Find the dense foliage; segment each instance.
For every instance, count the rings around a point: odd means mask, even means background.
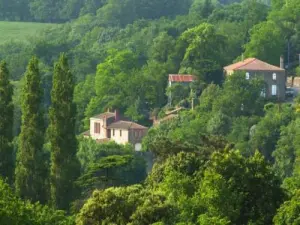
[[[51,106],[49,112],[49,135],[51,154],[51,201],[54,206],[60,209],[68,209],[70,202],[76,198],[78,191],[74,182],[78,177],[80,173],[80,164],[76,157],[77,143],[75,132],[75,119],[76,107],[73,102],[73,96],[74,86],[73,77],[70,71],[67,60],[64,54],[62,54],[59,60],[55,65],[53,79],[53,85],[51,93]]]
[[[139,225],[246,224],[299,224],[300,159],[299,144],[299,126],[300,98],[291,103],[281,103],[265,99],[261,93],[265,83],[259,78],[245,80],[245,73],[235,73],[226,79],[223,75],[223,66],[246,57],[255,57],[278,66],[280,54],[284,56],[288,75],[296,76],[299,71],[298,62],[300,25],[299,20],[300,5],[298,0],[281,1],[231,0],[49,0],[0,0],[0,20],[24,22],[28,21],[60,24],[48,28],[21,41],[6,41],[0,45],[0,59],[6,61],[0,65],[0,176],[0,224],[42,224],[79,225],[110,224]],[[185,108],[172,118],[150,128],[143,142],[144,152],[134,152],[132,145],[119,145],[113,142],[100,144],[91,139],[84,138],[79,134],[89,128],[89,118],[93,115],[111,109],[119,109],[122,114],[131,120],[150,127],[152,123],[149,118],[165,118],[169,111],[180,106]],[[195,74],[197,81],[188,86],[175,85],[168,89],[168,74]]]
[[[13,92],[13,87],[9,79],[9,73],[7,68],[7,64],[5,62],[1,62],[0,67],[0,107],[1,111],[0,116],[0,147],[1,145],[0,152],[0,173],[2,177],[7,178],[9,183],[11,183],[13,179],[13,150],[12,146],[13,134],[13,104],[12,100]]]
[[[45,128],[43,114],[43,92],[41,86],[41,80],[38,65],[38,60],[34,57],[29,63],[25,76],[25,84],[23,88],[22,99],[22,121],[21,132],[19,136],[19,143],[17,157],[15,177],[15,186],[17,194],[23,198],[28,199],[34,202],[39,201],[44,204],[47,200],[47,179],[48,166],[43,147],[44,141]]]

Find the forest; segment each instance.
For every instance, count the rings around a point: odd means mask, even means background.
[[[0,21],[24,24],[45,24],[44,29],[25,37],[0,42],[0,224],[11,225],[137,225],[227,225],[231,224],[242,225],[300,225],[300,96],[290,103],[264,99],[261,95],[263,81],[259,79],[246,80],[243,73],[235,73],[225,80],[223,67],[244,58],[254,57],[279,67],[280,56],[284,56],[286,73],[292,77],[300,75],[299,55],[300,49],[300,0],[273,0],[269,1],[249,0],[28,0],[0,0]],[[131,120],[149,127],[148,133],[143,140],[143,152],[135,152],[132,145],[119,145],[113,142],[100,144],[81,135],[89,126],[89,118],[108,109],[117,109]],[[194,92],[178,86],[173,90],[167,88],[169,74],[193,74],[198,78],[193,87]],[[175,119],[153,127],[151,117],[163,118],[166,112],[178,106],[187,106]],[[148,152],[154,156],[153,170],[148,171],[145,156]],[[173,94],[172,102],[168,105],[168,94],[171,90]]]

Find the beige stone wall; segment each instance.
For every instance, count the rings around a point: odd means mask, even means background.
[[[106,132],[104,128],[103,130],[103,121],[102,119],[90,118],[90,134],[91,138],[96,139],[94,140],[98,139],[102,139],[106,138]],[[95,132],[94,126],[95,128],[95,123],[100,123],[100,134],[95,133],[94,130]]]
[[[119,144],[125,144],[129,142],[129,131],[124,129],[112,129],[110,130],[111,134],[111,140],[112,140]]]
[[[288,77],[287,80],[287,86],[300,87],[300,77],[294,77],[294,81],[292,81],[292,77]]]

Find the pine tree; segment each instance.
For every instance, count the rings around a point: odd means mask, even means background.
[[[41,85],[41,79],[38,66],[38,58],[33,57],[29,63],[25,75],[25,83],[22,92],[22,105],[21,103],[22,119],[21,132],[19,138],[19,148],[17,154],[17,158],[15,175],[16,177],[15,182],[15,186],[17,194],[24,199],[28,199],[34,202],[39,201],[44,204],[47,199],[47,186],[46,188],[48,170],[47,168],[45,154],[43,150],[45,128],[43,114],[43,91]]]
[[[76,197],[77,193],[77,189],[74,181],[80,176],[80,165],[76,156],[77,146],[77,142],[75,134],[75,125],[76,107],[73,101],[74,84],[72,75],[69,68],[66,56],[62,54],[59,59],[54,68],[53,83],[51,94],[51,100],[52,104],[49,111],[49,117],[50,121],[49,128],[49,136],[51,147],[51,199],[53,206],[59,209],[68,209],[69,205]]]
[[[13,175],[13,149],[12,145],[13,135],[13,111],[14,109],[12,99],[13,91],[13,87],[9,80],[9,74],[6,63],[2,62],[0,65],[0,175],[8,179],[8,182],[11,183]]]

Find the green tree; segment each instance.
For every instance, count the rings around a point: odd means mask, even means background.
[[[264,102],[261,96],[261,92],[264,87],[264,81],[258,78],[247,80],[245,78],[245,73],[241,72],[237,72],[227,78],[223,86],[223,90],[219,97],[214,100],[213,107],[213,111],[216,112],[220,111],[225,114],[231,117],[245,115],[245,116],[254,115],[261,115],[263,112],[263,106]]]
[[[280,56],[283,52],[284,48],[284,39],[281,30],[275,22],[271,21],[266,21],[268,22],[263,22],[256,25],[252,28],[251,32],[250,41],[245,46],[245,57],[255,57],[275,65],[278,65]]]
[[[47,194],[48,188],[46,185],[46,181],[48,176],[48,172],[45,155],[43,151],[44,137],[45,129],[43,113],[43,91],[41,85],[41,79],[39,71],[37,58],[33,57],[29,63],[25,75],[25,83],[22,92],[22,104],[21,108],[22,114],[22,121],[21,132],[19,138],[19,146],[17,155],[17,159],[15,175],[16,176],[15,185],[17,194],[24,199],[29,199],[34,202],[38,201],[45,203],[47,199]]]
[[[135,185],[131,186],[115,188],[110,188],[103,190],[96,190],[93,194],[87,201],[80,211],[76,218],[76,225],[88,225],[101,224],[105,225],[114,224],[124,225],[128,224],[135,225],[147,225],[162,221],[166,221],[166,224],[171,224],[172,218],[174,218],[175,210],[167,201],[165,196],[159,193],[152,192],[144,189],[142,185]]]
[[[0,117],[0,175],[8,179],[9,183],[11,183],[13,178],[13,170],[14,166],[13,159],[13,150],[12,146],[13,134],[13,113],[14,109],[12,97],[13,93],[13,87],[9,79],[9,72],[7,68],[7,64],[5,62],[1,62],[0,67],[0,112],[1,110]]]
[[[217,217],[226,218],[233,224],[271,224],[273,218],[277,209],[283,200],[283,192],[280,187],[280,183],[274,174],[270,165],[264,159],[261,154],[257,152],[250,158],[243,157],[238,151],[231,151],[222,153],[214,153],[209,161],[196,196],[198,200],[206,209],[206,214],[212,217]]]
[[[276,215],[275,216],[273,221],[275,225],[296,225],[300,224],[300,188],[296,193],[290,200],[283,203],[280,207]]]
[[[204,81],[208,83],[214,82],[216,83],[220,83],[222,79],[222,73],[221,66],[223,58],[222,55],[226,46],[227,39],[224,35],[220,34],[212,24],[202,23],[201,25],[191,28],[186,31],[181,35],[180,40],[184,42],[186,46],[186,50],[184,56],[181,66],[184,68],[192,68],[196,71],[198,76]]]
[[[289,124],[293,120],[294,116],[293,108],[289,104],[285,105],[277,105],[271,109],[267,110],[266,115],[260,120],[258,124],[256,124],[250,139],[250,144],[252,151],[259,150],[264,155],[267,160],[273,161],[272,154],[276,147],[277,142],[280,137],[281,127]],[[293,143],[288,143],[291,144]],[[283,172],[285,171],[280,171]]]
[[[80,165],[76,156],[77,148],[77,142],[75,134],[76,107],[73,102],[74,82],[65,54],[61,54],[59,59],[54,68],[53,83],[51,94],[51,100],[52,104],[49,111],[49,117],[50,121],[49,130],[49,138],[51,146],[51,200],[54,207],[61,209],[67,209],[70,203],[76,196],[78,194],[76,186],[74,182],[78,177],[80,173]]]
[[[28,201],[23,201],[18,197],[14,193],[9,186],[9,185],[4,182],[0,178],[0,224],[11,225],[73,225],[74,221],[73,217],[67,217],[63,211],[57,211],[47,206],[44,206],[38,203],[32,204]]]
[[[300,153],[298,149],[300,144],[299,140],[300,130],[300,121],[298,117],[297,119],[292,121],[286,126],[281,128],[280,137],[277,143],[276,148],[272,155],[273,156],[275,161],[274,166],[274,168],[277,174],[283,179],[292,176],[296,158],[299,154]]]

